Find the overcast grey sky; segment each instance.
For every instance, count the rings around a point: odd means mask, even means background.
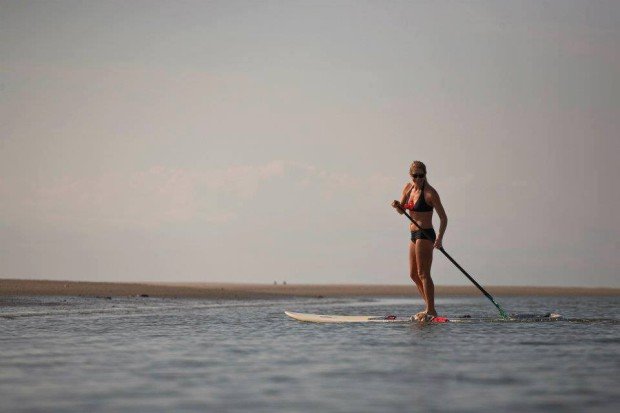
[[[620,158],[620,3],[616,1],[406,1],[12,1],[0,0],[0,277],[127,281],[207,281],[318,283],[408,283],[408,224],[388,206],[408,179],[409,162],[418,159],[427,163],[429,181],[439,192],[450,220],[443,246],[484,285],[620,286],[620,186],[617,181]],[[467,280],[437,252],[432,273],[437,284],[468,284]]]

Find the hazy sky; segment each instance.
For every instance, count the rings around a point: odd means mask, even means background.
[[[429,181],[440,193],[450,221],[443,245],[481,284],[620,287],[620,184],[620,1],[582,1],[351,1],[0,1],[0,277],[128,281],[152,280],[317,283],[408,283],[408,224],[388,206],[408,179],[409,164],[416,159],[427,163]],[[437,252],[432,273],[437,284],[468,284],[467,279]]]

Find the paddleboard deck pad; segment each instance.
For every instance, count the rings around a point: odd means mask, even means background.
[[[410,316],[399,316],[393,315],[376,316],[371,316],[362,315],[358,316],[336,315],[328,315],[301,313],[285,311],[286,315],[298,321],[322,323],[405,323],[420,322],[414,319]],[[513,314],[507,319],[485,317],[487,318],[473,318],[469,316],[455,317],[435,317],[431,320],[421,321],[421,322],[432,323],[464,322],[485,321],[514,321],[518,322],[529,321],[556,321],[563,318],[558,314],[549,313],[545,314]]]

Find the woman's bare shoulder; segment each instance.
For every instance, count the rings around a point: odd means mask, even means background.
[[[425,187],[425,188],[432,197],[439,197],[437,190],[432,186],[429,184],[428,183]]]

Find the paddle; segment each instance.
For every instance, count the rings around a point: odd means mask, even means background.
[[[499,310],[501,317],[505,319],[509,318],[508,314],[504,311],[501,307],[490,294],[467,273],[451,256],[445,251],[443,247],[438,248],[460,271],[482,292],[495,306]],[[408,213],[404,210],[400,204],[397,204],[397,206],[412,223],[418,228],[430,239],[431,239],[430,235],[415,222]]]

